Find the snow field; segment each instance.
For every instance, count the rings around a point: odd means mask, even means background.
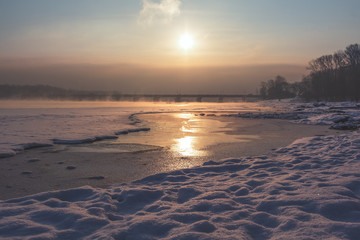
[[[108,189],[97,189],[89,187],[43,193],[16,199],[0,202],[0,238],[21,239],[130,239],[138,240],[153,239],[353,239],[359,239],[360,231],[360,132],[354,132],[344,135],[300,139],[287,147],[279,149],[268,155],[264,156],[235,159],[226,159],[220,162],[209,162],[200,167],[154,175],[127,185],[114,186]]]

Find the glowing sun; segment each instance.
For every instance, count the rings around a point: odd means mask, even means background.
[[[180,48],[181,48],[186,51],[192,48],[193,48],[194,44],[194,41],[192,36],[187,33],[186,33],[182,35],[179,40],[179,44]]]

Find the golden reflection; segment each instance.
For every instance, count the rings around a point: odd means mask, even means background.
[[[191,124],[190,122],[192,121],[190,120],[191,121],[186,121],[182,122],[182,124],[181,131],[187,133],[194,133],[198,132],[198,129],[194,128]]]
[[[193,114],[189,113],[179,113],[175,114],[176,117],[184,119],[191,119],[193,116]]]
[[[204,155],[204,151],[200,151],[195,149],[195,145],[198,141],[198,138],[193,136],[186,136],[184,137],[179,139],[175,139],[176,143],[173,147],[174,150],[183,156],[202,156]]]
[[[175,117],[182,119],[184,119],[181,123],[182,125],[180,129],[183,133],[195,133],[199,132],[199,128],[198,123],[199,125],[199,120],[197,120],[193,114],[189,113],[179,113],[175,114]]]

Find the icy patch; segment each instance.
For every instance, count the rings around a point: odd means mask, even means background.
[[[79,144],[88,143],[92,143],[96,141],[96,140],[95,136],[94,138],[90,138],[80,139],[73,140],[57,139],[53,139],[53,143],[56,144]]]
[[[151,107],[147,106],[131,106],[129,104],[122,106],[119,102],[119,107],[113,108],[109,107],[95,108],[92,102],[90,108],[86,107],[82,108],[71,108],[73,104],[79,106],[79,102],[75,102],[70,104],[68,108],[30,108],[0,109],[0,149],[5,150],[3,156],[11,156],[15,152],[34,147],[40,147],[40,145],[26,143],[55,144],[77,144],[116,138],[113,131],[118,130],[132,128],[131,121],[128,116],[134,112],[147,110],[153,110],[155,106]],[[27,102],[23,102],[22,106],[25,106]],[[62,102],[54,102],[55,105]]]
[[[4,158],[11,157],[16,155],[16,152],[12,150],[2,149],[0,149],[0,158]]]
[[[109,135],[105,135],[103,136],[96,136],[95,139],[96,141],[109,140],[115,139],[119,138],[117,136]]]
[[[121,131],[119,131],[115,132],[115,135],[123,135],[131,133],[146,131],[150,131],[152,129],[148,128],[136,128],[132,129],[129,129]]]
[[[54,139],[52,140],[54,144],[66,144],[68,145],[77,144],[92,143],[98,141],[107,140],[116,139],[119,137],[112,135],[106,135],[102,136],[97,136],[92,138],[76,139],[71,140],[61,139]]]
[[[40,143],[27,143],[25,144],[21,144],[18,146],[22,147],[23,150],[26,150],[36,148],[49,147],[53,146],[52,144]]]
[[[0,158],[5,158],[14,156],[19,152],[25,150],[37,148],[48,147],[54,146],[52,144],[42,143],[38,143],[34,142],[32,143],[26,143],[13,146],[9,147],[11,148],[10,150],[8,146],[8,148],[3,146],[2,149],[0,145]]]

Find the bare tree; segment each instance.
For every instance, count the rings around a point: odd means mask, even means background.
[[[345,51],[338,51],[331,55],[325,55],[310,61],[307,69],[310,70],[310,74],[303,79],[302,84],[307,87],[301,87],[301,93],[308,98],[310,97],[318,99],[334,100],[351,99],[356,100],[360,99],[360,48],[359,44],[353,44],[346,47]]]

